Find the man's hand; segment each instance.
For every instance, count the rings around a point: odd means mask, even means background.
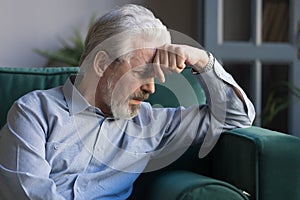
[[[153,60],[155,73],[156,77],[158,78],[160,82],[165,82],[165,73],[169,73],[173,72],[177,73],[181,73],[186,66],[186,65],[190,65],[195,71],[201,71],[202,68],[205,67],[209,60],[209,58],[205,50],[200,49],[193,47],[185,45],[167,44],[163,46],[156,49],[156,52]]]

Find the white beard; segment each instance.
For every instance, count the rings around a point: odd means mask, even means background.
[[[113,117],[117,119],[130,119],[136,116],[138,113],[140,109],[140,105],[129,105],[129,101],[131,97],[131,96],[128,97],[120,96],[119,93],[113,93],[112,89],[110,88],[107,89],[111,92],[108,93],[111,95],[107,95],[106,102],[109,106],[111,110]]]
[[[113,102],[111,106],[112,113],[114,117],[114,118],[119,119],[130,119],[137,115],[140,108],[140,106],[132,105],[131,107],[128,102],[129,102],[128,99],[125,101],[117,102]]]

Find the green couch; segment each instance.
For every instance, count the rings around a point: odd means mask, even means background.
[[[300,200],[300,140],[292,136],[253,126],[249,128],[239,129],[224,132],[213,150],[209,155],[202,159],[198,159],[198,146],[191,146],[179,159],[167,167],[158,171],[145,173],[139,177],[134,186],[133,192],[130,199],[147,199],[160,200],[185,199],[224,200],[228,199],[233,200],[247,199],[266,200]],[[0,67],[0,126],[2,127],[6,121],[6,115],[10,107],[15,100],[27,92],[37,89],[44,89],[63,84],[69,75],[77,72],[79,68],[73,67],[43,68],[18,68]],[[157,93],[150,98],[151,103],[166,106],[175,106],[179,102],[169,102],[167,95],[172,95],[172,92],[168,91],[161,85],[157,85]],[[200,102],[206,101],[202,90],[189,73],[185,72],[184,74],[189,83],[197,92],[196,98]]]

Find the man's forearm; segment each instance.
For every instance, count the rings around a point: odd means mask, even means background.
[[[196,76],[198,80],[205,92],[207,98],[207,102],[215,118],[219,120],[224,121],[224,125],[233,125],[225,128],[243,127],[251,125],[255,117],[255,113],[253,105],[244,92],[238,85],[234,80],[231,75],[227,73],[219,63],[216,60],[214,66],[211,70],[197,75]]]

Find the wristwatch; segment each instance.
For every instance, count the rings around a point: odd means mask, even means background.
[[[202,68],[200,69],[202,70],[196,71],[193,69],[192,68],[192,73],[195,74],[205,73],[205,72],[209,71],[213,68],[214,64],[214,58],[212,54],[208,51],[206,51],[207,55],[208,55],[209,59],[208,63]]]

